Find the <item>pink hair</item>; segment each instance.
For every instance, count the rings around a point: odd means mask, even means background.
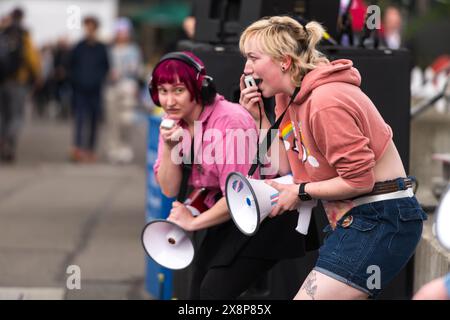
[[[150,90],[152,100],[158,105],[160,105],[157,87],[160,85],[165,83],[174,84],[178,81],[185,85],[191,96],[191,101],[195,99],[196,103],[201,101],[201,92],[200,90],[204,76],[206,73],[204,68],[200,75],[194,67],[182,61],[175,59],[169,59],[163,61],[157,65],[156,69],[153,71]],[[183,53],[194,59],[199,64],[204,67],[203,62],[196,56],[193,53],[185,51]]]

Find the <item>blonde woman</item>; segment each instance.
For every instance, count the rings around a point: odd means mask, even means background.
[[[392,130],[385,122],[370,99],[359,88],[361,81],[360,73],[352,65],[352,61],[343,59],[331,62],[315,48],[324,31],[320,24],[313,22],[303,25],[289,17],[274,16],[256,21],[243,32],[240,39],[240,49],[246,58],[244,73],[260,81],[258,87],[245,88],[242,75],[240,102],[263,128],[269,128],[269,122],[264,114],[259,118],[259,108],[262,104],[261,97],[276,96],[275,112],[278,118],[287,107],[290,98],[299,87],[299,92],[285,114],[280,127],[280,139],[284,140],[278,149],[269,151],[280,153],[280,174],[292,173],[296,184],[284,185],[269,181],[267,182],[280,191],[279,203],[272,211],[273,216],[292,209],[303,202],[319,199],[323,202],[330,225],[326,228],[327,238],[320,249],[317,263],[294,298],[299,299],[362,299],[377,296],[400,271],[412,256],[421,235],[423,222],[426,218],[412,192],[412,179],[407,177],[399,155],[392,139]]]

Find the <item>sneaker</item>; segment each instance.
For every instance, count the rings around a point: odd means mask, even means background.
[[[94,152],[90,151],[85,151],[83,161],[85,163],[93,163],[97,162],[97,157]]]
[[[16,159],[15,154],[15,150],[7,143],[5,142],[1,144],[0,149],[0,161],[7,163],[11,163],[15,162]]]
[[[83,162],[85,158],[85,151],[79,148],[75,147],[73,147],[70,153],[70,160],[73,162]]]

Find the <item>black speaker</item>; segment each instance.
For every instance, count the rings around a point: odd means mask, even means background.
[[[385,120],[391,127],[393,131],[394,141],[402,159],[406,172],[409,172],[409,158],[410,150],[409,146],[410,128],[410,53],[406,50],[389,50],[346,48],[331,46],[319,48],[331,60],[344,58],[352,60],[355,66],[360,72],[362,79],[361,88],[369,97],[373,102]]]
[[[230,101],[238,101],[240,92],[239,83],[240,76],[243,72],[245,60],[235,45],[225,46],[215,46],[211,44],[195,42],[193,41],[186,40],[178,42],[177,49],[181,51],[190,51],[200,58],[204,63],[207,74],[211,76],[214,79],[217,91]]]
[[[324,26],[326,30],[333,38],[337,38],[337,24],[339,12],[340,0],[296,0],[294,3],[294,14],[299,15],[305,19],[309,21],[313,20],[319,22]]]
[[[292,14],[294,7],[294,0],[285,0],[281,1],[277,0],[195,0],[195,7],[196,26],[194,40],[196,41],[217,44],[238,43],[240,34],[245,28],[253,22],[264,16],[288,14]]]
[[[225,44],[238,43],[241,32],[249,25],[253,22],[265,16],[284,15],[294,16],[299,15],[308,20],[315,20],[321,23],[332,37],[336,37],[337,33],[337,23],[339,8],[339,0],[285,0],[281,1],[277,0],[195,0],[195,7],[196,27],[194,39],[196,41],[217,44]]]

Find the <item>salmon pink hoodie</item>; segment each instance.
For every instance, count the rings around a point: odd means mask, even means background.
[[[361,78],[358,70],[353,67],[353,61],[342,59],[320,66],[308,73],[303,79],[300,92],[286,114],[280,127],[280,132],[287,150],[291,169],[296,183],[308,181],[312,182],[326,180],[339,176],[348,184],[355,188],[364,188],[373,186],[374,182],[373,168],[376,162],[384,153],[392,137],[392,130],[385,122],[372,102],[360,89]],[[290,97],[284,94],[277,94],[276,99],[276,106],[275,110],[278,117],[285,109]]]

